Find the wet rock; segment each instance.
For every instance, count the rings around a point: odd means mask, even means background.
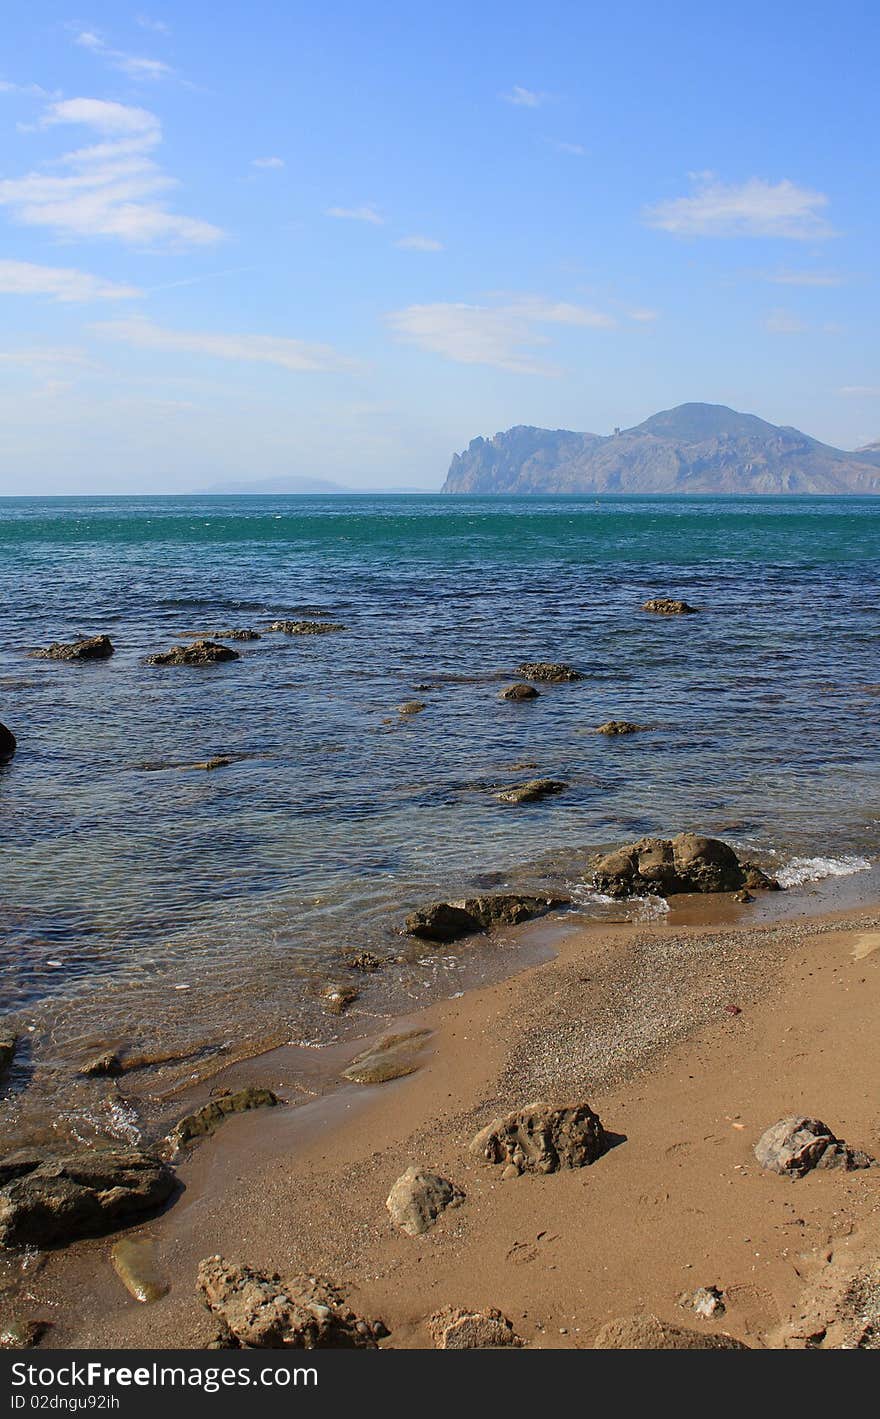
[[[668,616],[673,615],[684,615],[695,614],[698,608],[691,606],[686,601],[672,598],[654,598],[646,601],[642,606],[642,610],[656,614]]]
[[[418,910],[407,917],[404,926],[406,934],[433,941],[446,943],[502,925],[515,925],[542,915],[551,910],[567,904],[569,899],[560,897],[535,896],[515,893],[499,893],[467,899],[454,903],[439,902]]]
[[[88,638],[82,638],[70,643],[53,643],[47,647],[31,652],[31,657],[67,661],[83,661],[105,659],[114,654],[114,648],[108,636],[99,635]]]
[[[569,786],[566,782],[549,778],[541,778],[510,786],[496,793],[496,798],[500,801],[515,804],[536,802],[565,791]]]
[[[143,1304],[152,1304],[170,1291],[170,1284],[159,1269],[156,1244],[150,1237],[127,1237],[116,1242],[111,1251],[111,1260],[113,1267],[126,1289],[133,1298]]]
[[[816,1119],[800,1116],[790,1116],[779,1121],[766,1130],[755,1146],[755,1156],[763,1168],[789,1177],[799,1177],[816,1168],[826,1169],[833,1168],[847,1171],[871,1167],[875,1161],[862,1151],[851,1148],[835,1136],[825,1124]]]
[[[742,904],[751,904],[756,900],[752,893],[745,889],[739,891],[734,893],[733,900]]]
[[[232,640],[250,642],[261,639],[260,633],[251,628],[230,628],[232,629],[218,630],[207,633],[206,639],[221,640]]]
[[[519,701],[532,700],[538,697],[540,692],[532,685],[524,682],[517,682],[504,688],[500,693],[500,698],[512,701]]]
[[[624,736],[644,731],[649,727],[624,720],[610,720],[599,726],[595,732],[606,736]]]
[[[117,1077],[124,1072],[124,1064],[119,1054],[112,1050],[107,1050],[87,1060],[78,1070],[78,1074],[84,1077]]]
[[[478,932],[483,929],[474,916],[461,905],[442,902],[438,902],[419,909],[407,916],[404,925],[404,933],[426,940],[441,943],[447,943]]]
[[[451,1182],[440,1175],[426,1171],[416,1166],[410,1166],[394,1184],[386,1201],[386,1207],[394,1223],[403,1231],[412,1237],[424,1234],[432,1227],[442,1212],[449,1206],[458,1206],[464,1199],[464,1193]]]
[[[177,1183],[169,1164],[138,1148],[98,1148],[56,1153],[26,1150],[7,1156],[0,1164],[0,1247],[49,1246],[68,1242],[80,1236],[109,1231],[126,1224],[135,1217],[160,1206],[170,1197]]]
[[[688,892],[717,892],[738,890],[745,884],[745,873],[733,849],[722,841],[685,832],[672,839],[644,838],[629,846],[611,853],[596,864],[593,883],[599,891],[613,897],[624,897],[632,895],[669,895]]]
[[[25,1319],[14,1315],[7,1319],[0,1321],[0,1349],[28,1349],[37,1346],[50,1328],[50,1322],[41,1320]]]
[[[239,658],[239,653],[227,646],[213,640],[201,639],[184,646],[176,646],[168,651],[152,655],[147,658],[147,663],[156,666],[202,666],[235,660]]]
[[[741,864],[745,875],[744,888],[752,890],[758,890],[779,891],[783,889],[777,879],[771,877],[755,864],[743,862]]]
[[[326,986],[322,992],[322,998],[326,1009],[331,1013],[338,1015],[343,1014],[354,1001],[358,998],[359,992],[355,986],[334,983]]]
[[[607,1151],[610,1143],[599,1118],[586,1103],[560,1108],[540,1101],[495,1120],[477,1134],[470,1146],[473,1153],[494,1165],[503,1164],[510,1176],[524,1172],[551,1173],[562,1169],[579,1168],[593,1163]]]
[[[541,662],[525,662],[519,665],[517,672],[524,680],[551,683],[558,683],[578,681],[584,678],[582,674],[569,664],[563,663]]]
[[[343,631],[347,629],[344,625],[326,621],[288,620],[276,620],[267,628],[271,632],[277,632],[289,635],[320,635]]]
[[[16,737],[6,725],[0,723],[0,762],[4,762],[12,758],[16,750],[17,744]]]
[[[520,1346],[524,1343],[515,1332],[511,1322],[499,1309],[491,1308],[481,1311],[470,1311],[455,1307],[448,1307],[432,1314],[426,1324],[436,1349],[468,1349]]]
[[[415,1072],[423,1061],[421,1057],[430,1037],[430,1031],[416,1030],[385,1037],[357,1056],[346,1069],[342,1071],[342,1076],[352,1082],[367,1085],[381,1083],[407,1076]]]
[[[663,1320],[651,1313],[609,1321],[602,1327],[595,1338],[593,1348],[601,1349],[660,1350],[743,1350],[751,1348],[744,1343],[724,1333],[699,1331]]]
[[[414,716],[422,712],[426,707],[425,703],[420,701],[409,701],[398,706],[398,713],[405,717]]]
[[[231,1115],[251,1111],[258,1108],[276,1106],[280,1101],[273,1091],[262,1087],[249,1086],[239,1090],[219,1095],[197,1110],[181,1119],[165,1140],[172,1157],[184,1144],[209,1136]]]
[[[197,1288],[211,1312],[220,1322],[224,1330],[240,1347],[265,1349],[286,1348],[377,1348],[377,1341],[388,1333],[383,1323],[365,1320],[349,1309],[340,1291],[330,1280],[321,1277],[299,1276],[283,1282],[278,1275],[266,1275],[251,1268],[228,1263],[218,1255],[201,1260],[198,1270]]]
[[[18,1034],[3,1027],[0,1027],[0,1076],[6,1071],[12,1062],[17,1045]]]
[[[382,962],[380,958],[368,950],[354,950],[343,953],[343,962],[348,969],[354,970],[367,974],[374,973],[381,968]]]

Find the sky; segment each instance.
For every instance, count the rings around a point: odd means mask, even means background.
[[[880,87],[876,79],[880,8],[873,0],[717,4],[648,0],[416,5],[413,0],[152,4],[35,1],[6,9],[0,53],[0,494],[171,493],[289,477],[325,479],[355,489],[438,489],[454,451],[516,423],[606,433],[688,400],[727,404],[849,449],[880,438],[880,289],[878,277]]]

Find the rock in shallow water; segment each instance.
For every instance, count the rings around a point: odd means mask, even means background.
[[[438,1174],[426,1171],[416,1166],[410,1166],[394,1184],[386,1201],[386,1207],[394,1223],[403,1231],[411,1236],[422,1235],[432,1227],[441,1213],[449,1206],[458,1206],[464,1199],[464,1193],[447,1179]]]
[[[644,838],[601,859],[595,866],[594,883],[596,889],[612,897],[624,897],[632,895],[668,895],[693,892],[699,893],[735,891],[746,883],[746,872],[732,847],[719,840],[685,832],[672,839]]]
[[[558,683],[579,681],[584,678],[582,674],[569,664],[563,663],[541,662],[524,662],[517,668],[517,672],[523,679],[547,683]]]
[[[608,1150],[610,1143],[599,1118],[586,1103],[561,1108],[544,1103],[535,1103],[495,1120],[477,1134],[470,1146],[473,1153],[492,1164],[503,1164],[511,1176],[525,1172],[550,1173],[563,1169],[579,1168],[593,1163]]]
[[[497,1307],[481,1311],[470,1311],[455,1307],[448,1307],[433,1314],[426,1323],[436,1349],[462,1349],[514,1347],[521,1346],[523,1342],[515,1332],[509,1319]]]
[[[115,1148],[81,1149],[60,1154],[24,1150],[8,1156],[0,1164],[0,1245],[8,1247],[57,1245],[81,1236],[105,1232],[126,1224],[134,1217],[159,1207],[170,1197],[176,1185],[175,1174],[168,1164],[143,1150]]]
[[[147,658],[147,663],[156,666],[201,666],[230,661],[239,659],[239,653],[227,646],[211,640],[204,639],[194,641],[184,646],[175,646],[168,651],[154,654]]]
[[[156,1244],[150,1237],[128,1237],[116,1242],[111,1251],[111,1260],[113,1267],[126,1289],[133,1298],[143,1304],[152,1304],[169,1292],[170,1284],[159,1269]]]
[[[181,1119],[168,1136],[166,1141],[172,1155],[182,1146],[199,1138],[210,1136],[230,1115],[246,1112],[263,1107],[275,1107],[279,1102],[278,1097],[268,1088],[249,1086],[239,1090],[219,1095],[197,1110]]]
[[[321,1277],[299,1276],[283,1282],[278,1275],[265,1275],[249,1267],[227,1263],[220,1255],[204,1259],[199,1263],[197,1286],[207,1306],[233,1340],[242,1348],[377,1348],[377,1341],[389,1333],[381,1321],[367,1321],[349,1309],[339,1289],[329,1280]]]
[[[0,1027],[0,1074],[4,1073],[11,1063],[15,1054],[18,1038],[17,1034],[6,1029]]]
[[[17,744],[16,737],[6,725],[0,723],[0,762],[4,762],[12,758],[16,750]]]
[[[342,1073],[343,1077],[353,1082],[366,1085],[386,1082],[413,1074],[420,1066],[422,1053],[428,1042],[431,1032],[426,1030],[415,1030],[385,1037],[358,1055]]]
[[[500,698],[511,701],[526,701],[535,699],[539,697],[539,691],[532,685],[522,682],[517,682],[503,689],[500,693]]]
[[[648,726],[638,724],[634,722],[619,720],[610,720],[599,726],[594,732],[610,737],[625,736],[646,730]]]
[[[442,943],[451,942],[502,925],[515,925],[540,916],[553,909],[569,904],[569,899],[561,897],[543,897],[514,893],[499,893],[471,898],[456,903],[438,902],[418,910],[407,917],[404,926],[405,933],[423,939]]]
[[[325,621],[283,620],[277,620],[269,625],[268,631],[292,635],[320,635],[343,631],[347,629],[344,625]]]
[[[780,1120],[765,1131],[755,1146],[755,1156],[763,1168],[792,1177],[801,1177],[814,1168],[852,1170],[872,1167],[874,1160],[859,1150],[851,1148],[835,1136],[825,1124],[816,1119],[800,1116],[792,1116]]]
[[[82,638],[70,643],[53,643],[47,647],[31,652],[31,657],[67,661],[82,661],[104,659],[114,655],[114,648],[108,636],[99,635],[88,638]]]
[[[554,796],[565,791],[569,786],[566,782],[549,778],[542,778],[528,781],[510,786],[496,793],[496,797],[499,801],[515,804],[530,803],[540,801],[547,797]]]
[[[687,615],[696,613],[698,609],[683,600],[671,598],[654,598],[646,601],[642,606],[642,610],[659,615]]]

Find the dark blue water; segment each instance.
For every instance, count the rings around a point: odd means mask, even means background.
[[[108,1037],[227,1040],[247,1029],[309,1034],[315,1007],[313,978],[334,970],[342,947],[387,947],[407,905],[491,879],[561,871],[576,888],[586,880],[588,849],[648,832],[696,828],[719,833],[801,876],[848,868],[877,855],[878,788],[880,499],[517,499],[402,497],[0,500],[0,719],[18,734],[19,754],[0,774],[2,1012],[33,1026],[34,1057],[66,1070],[83,1043]],[[307,638],[271,634],[239,646],[241,660],[208,669],[148,667],[143,658],[183,634],[323,615],[345,624],[345,633]],[[569,660],[586,675],[580,683],[547,687],[533,704],[506,704],[497,695],[522,659]],[[29,659],[33,647],[98,631],[110,634],[117,653],[104,663],[74,665]],[[542,774],[566,779],[569,792],[539,805],[499,804],[492,788]],[[701,608],[698,616],[662,620],[639,610],[651,595],[680,595]],[[650,733],[612,741],[590,732],[612,716],[651,724]],[[211,773],[179,767],[223,753],[236,761]],[[402,719],[396,707],[417,698],[426,709]]]

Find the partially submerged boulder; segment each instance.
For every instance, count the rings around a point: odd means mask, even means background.
[[[430,1038],[431,1032],[426,1030],[415,1030],[386,1036],[360,1053],[342,1073],[343,1077],[352,1082],[365,1085],[376,1084],[407,1076],[415,1072],[421,1065],[423,1052]]]
[[[511,701],[528,701],[539,697],[539,692],[534,686],[524,682],[516,682],[504,688],[500,693],[500,698]]]
[[[643,603],[642,610],[648,612],[664,616],[696,614],[697,609],[684,600],[672,598],[652,598]]]
[[[185,646],[175,646],[168,651],[154,654],[147,658],[147,663],[156,666],[203,666],[240,659],[239,653],[231,648],[213,640],[198,639]]]
[[[398,706],[398,713],[403,717],[415,716],[425,710],[426,706],[424,702],[415,700],[403,703]]]
[[[348,1307],[340,1290],[327,1278],[302,1275],[283,1282],[278,1274],[266,1275],[247,1266],[235,1265],[216,1255],[200,1261],[196,1288],[230,1340],[241,1347],[266,1349],[377,1348],[377,1341],[389,1333],[383,1323],[365,1320]]]
[[[569,903],[567,898],[511,893],[499,893],[462,900],[456,903],[438,902],[413,912],[405,919],[404,930],[406,934],[432,941],[446,943],[502,925],[516,925]]]
[[[517,672],[524,680],[528,680],[548,683],[558,683],[579,681],[584,678],[582,674],[569,664],[565,663],[541,662],[524,662],[518,666]]]
[[[514,1176],[524,1172],[551,1173],[564,1169],[579,1168],[593,1163],[608,1150],[610,1143],[599,1118],[586,1103],[561,1107],[539,1102],[496,1119],[476,1135],[470,1146],[472,1152],[492,1165],[504,1164],[504,1176]]]
[[[211,1135],[231,1115],[250,1111],[258,1108],[275,1106],[280,1102],[274,1091],[261,1087],[249,1086],[232,1092],[220,1094],[198,1109],[182,1118],[167,1137],[166,1143],[172,1156],[185,1144]]]
[[[347,629],[344,625],[327,621],[287,620],[277,620],[269,625],[268,630],[289,635],[320,635],[343,631]]]
[[[609,737],[630,735],[639,732],[645,731],[648,727],[637,723],[623,720],[610,720],[597,727],[595,732]]]
[[[26,1150],[7,1156],[0,1164],[0,1246],[17,1247],[30,1245],[40,1247],[66,1243],[78,1237],[110,1231],[163,1204],[173,1192],[177,1182],[172,1168],[152,1154],[136,1148],[82,1148],[61,1154]]]
[[[234,640],[246,642],[252,642],[261,638],[260,633],[251,628],[232,628],[208,632],[205,638],[216,640]]]
[[[718,1332],[700,1331],[663,1320],[654,1314],[645,1314],[613,1320],[601,1327],[594,1341],[593,1348],[602,1349],[643,1350],[746,1350],[751,1347],[729,1335]]]
[[[516,1333],[511,1322],[501,1311],[494,1307],[481,1311],[473,1311],[455,1307],[446,1307],[430,1316],[427,1326],[435,1347],[441,1349],[463,1349],[517,1347],[524,1343]]]
[[[40,658],[64,661],[84,661],[105,659],[113,655],[114,648],[108,636],[103,634],[94,637],[80,638],[70,643],[53,643],[46,647],[31,652],[32,658]]]
[[[0,763],[12,758],[16,750],[17,744],[16,737],[6,725],[0,723]]]
[[[458,1206],[464,1199],[464,1193],[446,1178],[413,1165],[408,1168],[394,1184],[386,1201],[386,1207],[394,1223],[409,1236],[422,1235],[432,1227],[442,1212],[449,1206]]]
[[[361,950],[351,949],[343,953],[343,962],[347,968],[367,974],[371,974],[379,970],[382,965],[381,959],[369,950]]]
[[[566,782],[550,778],[540,778],[513,785],[496,793],[496,798],[500,801],[515,804],[529,803],[540,801],[547,797],[556,795],[565,791],[569,786]]]
[[[594,883],[597,890],[613,897],[735,891],[746,883],[746,873],[734,850],[720,840],[684,832],[672,839],[646,837],[601,859],[595,866]]]
[[[339,983],[330,983],[324,987],[321,993],[324,1006],[331,1014],[342,1015],[354,1001],[358,998],[359,992],[357,988],[349,984]]]
[[[17,1045],[18,1034],[0,1025],[0,1076],[7,1070],[13,1059]]]
[[[447,943],[478,932],[483,929],[478,921],[464,906],[443,902],[436,902],[426,907],[418,909],[406,917],[404,928],[406,934],[437,943]]]
[[[755,1146],[755,1156],[762,1167],[782,1175],[797,1178],[816,1168],[850,1170],[866,1168],[873,1165],[874,1160],[862,1151],[850,1148],[844,1141],[837,1138],[826,1125],[819,1120],[802,1116],[791,1116],[780,1120],[765,1131]]]

